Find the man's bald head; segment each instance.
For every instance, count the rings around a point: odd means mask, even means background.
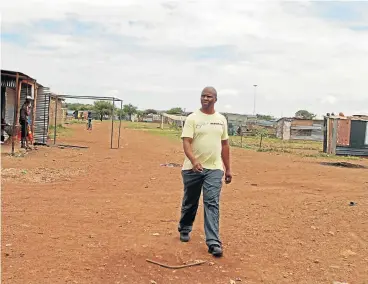
[[[201,98],[202,110],[203,112],[208,114],[212,114],[216,111],[214,111],[214,106],[217,101],[217,92],[215,88],[209,86],[204,88],[201,94]]]
[[[205,87],[202,91],[202,94],[209,93],[213,95],[214,95],[214,96],[217,100],[217,92],[215,88],[210,86]]]

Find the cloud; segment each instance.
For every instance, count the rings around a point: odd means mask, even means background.
[[[218,91],[218,96],[221,97],[226,97],[230,96],[233,97],[237,97],[239,95],[239,91],[234,89],[221,89],[219,90]]]
[[[225,105],[232,105],[232,112],[253,112],[253,84],[257,84],[257,113],[267,113],[278,116],[282,113],[286,116],[292,115],[299,109],[307,109],[314,113],[323,114],[329,111],[330,104],[347,114],[359,109],[361,105],[368,105],[367,88],[364,75],[368,73],[368,38],[362,27],[368,26],[368,2],[326,2],[230,1],[226,3],[220,0],[212,1],[210,6],[207,1],[162,1],[74,0],[43,2],[15,0],[2,3],[2,68],[21,71],[33,77],[56,92],[77,95],[103,95],[114,89],[125,103],[132,103],[142,108],[166,109],[179,105],[191,111],[199,106],[199,95],[204,86],[213,85],[219,92],[218,109],[225,109]]]
[[[318,2],[313,2],[312,6],[315,12],[315,14],[325,19],[336,21],[349,21],[358,20],[363,17],[362,10],[368,9],[368,3],[362,1],[358,3],[353,1],[349,2],[349,1],[322,1]]]
[[[327,103],[328,104],[335,104],[337,102],[337,98],[336,97],[331,95],[327,95],[327,96],[322,98],[321,102],[325,104]]]

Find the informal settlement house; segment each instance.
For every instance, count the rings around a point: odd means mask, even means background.
[[[20,109],[26,99],[31,100],[30,124],[33,135],[34,143],[43,144],[47,144],[50,111],[49,108],[51,99],[49,89],[38,83],[37,80],[23,73],[14,71],[5,70],[1,70],[1,111],[2,133],[6,126],[6,131],[4,131],[4,142],[11,139],[12,149],[13,154],[15,150],[15,147],[19,146],[18,134],[20,130],[19,119]]]
[[[276,133],[276,137],[285,140],[302,140],[319,141],[323,141],[323,120],[305,119],[297,118],[293,117],[293,118],[284,117],[277,120]]]
[[[241,132],[245,134],[249,130],[247,126],[255,123],[257,119],[257,116],[253,115],[240,114],[232,113],[223,113],[223,114],[227,120],[228,124],[228,129],[229,135],[234,135],[238,132],[239,127],[244,130]]]
[[[330,154],[356,156],[368,156],[368,116],[362,115],[357,115],[346,117],[342,114],[336,116],[327,114],[324,119],[325,128],[324,135],[323,152]]]

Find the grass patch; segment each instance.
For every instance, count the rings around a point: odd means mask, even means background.
[[[136,122],[128,122],[124,121],[123,124],[124,128],[139,130],[146,131],[152,134],[170,138],[176,140],[180,140],[181,131],[178,129],[173,128],[168,126],[169,125],[164,125],[164,129],[160,129],[160,124],[156,123]]]
[[[180,140],[181,132],[173,130],[169,130],[165,129],[164,130],[160,129],[156,130],[151,129],[153,130],[148,130],[148,132],[153,134],[156,135],[167,137],[171,139]]]
[[[73,125],[74,124],[86,124],[87,122],[86,120],[82,120],[73,119],[65,121],[65,124]]]
[[[139,122],[128,122],[124,121],[123,124],[125,128],[132,129],[157,129],[162,130],[158,128],[161,126],[157,123],[153,123]]]
[[[261,152],[273,152],[298,155],[302,157],[347,160],[359,160],[362,158],[351,156],[341,156],[329,155],[323,152],[323,143],[316,141],[288,140],[290,141],[281,140],[277,138],[263,137],[262,142],[262,146],[260,147],[260,136],[247,136],[242,138],[239,136],[230,136],[229,141],[231,146]],[[181,129],[176,129],[165,124],[162,130],[159,123],[131,122],[124,121],[123,124],[124,128],[146,131],[150,133],[175,140],[180,141]]]
[[[338,160],[361,160],[361,158],[356,156],[344,156],[332,155],[322,152],[315,154],[307,154],[303,155],[304,157],[315,158],[322,158]]]
[[[66,127],[60,124],[58,126],[57,124],[56,130],[57,134],[56,132],[57,137],[70,137],[73,133],[72,129]],[[51,139],[52,138],[54,137],[54,133],[55,127],[56,126],[52,125],[49,128],[48,135]]]

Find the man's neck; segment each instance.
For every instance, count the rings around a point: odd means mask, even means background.
[[[201,108],[200,111],[205,114],[210,115],[215,113],[215,109],[214,108],[210,109],[205,109]]]

